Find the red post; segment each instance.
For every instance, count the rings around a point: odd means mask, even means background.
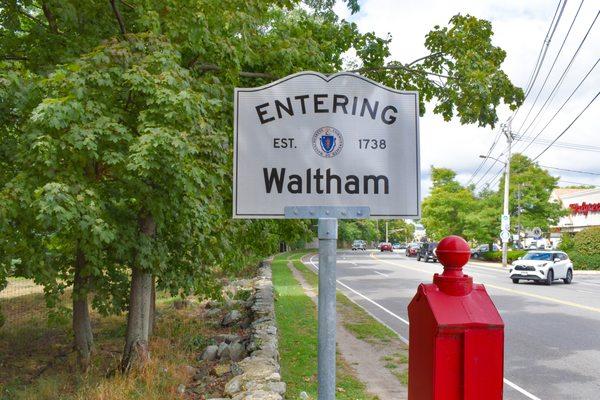
[[[500,400],[503,396],[504,323],[482,284],[473,284],[472,277],[463,274],[462,268],[470,259],[470,249],[465,240],[457,236],[448,236],[439,243],[436,251],[438,259],[444,268],[443,274],[434,274],[433,284],[421,284],[408,307],[408,314],[410,323],[409,340],[409,377],[408,400]]]

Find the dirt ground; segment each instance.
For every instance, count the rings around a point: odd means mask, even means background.
[[[365,384],[368,392],[382,399],[407,399],[407,388],[401,385],[397,378],[386,366],[385,358],[390,356],[393,352],[392,348],[402,348],[404,345],[398,339],[398,343],[389,343],[380,345],[368,343],[357,338],[343,326],[340,316],[338,313],[336,339],[339,351],[344,359],[355,369],[357,378]],[[291,263],[287,264],[292,271],[294,276],[302,286],[305,292],[316,304],[317,302],[317,293],[306,281],[300,272]]]

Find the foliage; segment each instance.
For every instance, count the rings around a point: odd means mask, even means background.
[[[475,200],[472,193],[469,189],[462,187],[459,182],[455,179],[456,173],[450,169],[432,167],[431,176],[433,183],[430,196],[423,200],[422,207],[422,221],[427,231],[428,236],[432,239],[439,240],[444,237],[450,235],[463,235],[466,228],[468,215],[472,213],[475,205]]]
[[[561,240],[559,245],[559,249],[566,252],[570,254],[574,249],[575,243],[574,239],[575,235],[570,233],[564,232],[561,235]]]
[[[491,252],[486,252],[482,254],[482,258],[486,261],[497,262],[502,262],[502,251],[493,251]],[[528,252],[524,250],[509,250],[507,253],[507,259],[509,263],[510,263],[525,255]]]
[[[582,256],[595,256],[600,255],[600,227],[589,227],[584,229],[576,234],[574,238],[574,250]]]
[[[524,155],[516,153],[511,157],[510,194],[510,203],[511,226],[515,226],[519,219],[522,229],[541,228],[543,232],[548,232],[550,226],[557,224],[560,217],[566,215],[567,211],[556,201],[550,201],[550,196],[557,183],[559,178],[554,176]],[[499,188],[499,193],[503,193],[504,187],[504,179],[502,179]],[[520,215],[517,219],[519,204],[521,208]],[[518,197],[520,192],[520,200]]]
[[[575,251],[569,252],[569,256],[573,264],[575,269],[584,270],[600,270],[600,253],[590,254],[585,254]]]

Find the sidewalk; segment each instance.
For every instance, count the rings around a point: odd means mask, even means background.
[[[496,268],[503,269],[502,265],[501,263],[493,262],[483,261],[477,260],[479,261],[469,261],[468,265],[469,264],[470,264],[478,266]],[[575,269],[574,271],[574,275],[599,275],[600,277],[600,270],[579,270]]]

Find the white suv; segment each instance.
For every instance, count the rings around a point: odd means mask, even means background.
[[[573,278],[573,265],[566,253],[558,251],[530,251],[523,257],[513,262],[510,271],[510,277],[515,284],[522,280],[542,281],[547,285],[551,285],[554,280],[561,279],[567,284],[571,283]]]

